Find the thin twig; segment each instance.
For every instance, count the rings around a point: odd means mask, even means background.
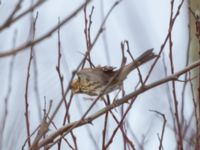
[[[31,64],[33,57],[33,47],[31,47],[29,60],[28,64],[27,73],[26,83],[25,92],[25,115],[26,125],[28,141],[28,146],[30,149],[31,143],[31,139],[28,137],[32,136],[30,134],[30,127],[29,112],[29,105],[28,101],[29,97],[28,99],[29,87],[29,82],[30,76]],[[38,13],[35,18],[33,23],[31,35],[33,41],[34,40],[35,34],[35,28],[38,15]]]
[[[167,98],[169,106],[170,114],[172,118],[173,126],[173,132],[176,134],[177,133],[175,120],[174,117],[175,117],[173,111],[172,103],[172,99],[170,91],[170,86],[168,82],[166,85],[166,90]],[[165,53],[163,53],[162,57],[163,59],[162,60],[164,68],[164,72],[166,78],[167,76],[167,67],[165,59]]]
[[[166,119],[165,114],[162,113],[155,110],[149,110],[153,112],[154,112],[159,115],[163,118],[163,125],[162,129],[161,136],[159,139],[160,145],[159,146],[159,150],[162,150],[163,148],[163,141],[165,129],[166,124],[167,120]]]
[[[63,125],[65,125],[67,118],[69,122],[69,110],[71,102],[72,97],[71,96],[70,101],[68,104],[66,98],[64,95],[64,91],[65,93],[64,88],[64,78],[61,72],[61,56],[62,58],[61,49],[61,45],[60,32],[60,28],[58,28],[58,62],[56,68],[59,78],[61,90],[61,95],[63,98],[63,99],[65,106],[66,113],[65,114],[63,122]],[[74,135],[72,131],[71,133],[72,137],[75,147],[76,150],[77,148],[76,137]],[[58,143],[58,150],[60,150],[61,146],[62,138]],[[58,24],[60,24],[60,20],[58,18]]]
[[[92,15],[94,10],[94,6],[92,7],[91,12],[89,16],[89,24],[88,26],[87,11],[87,5],[85,5],[84,10],[84,26],[85,24],[84,31],[86,46],[86,48],[88,52],[88,55],[86,60],[88,61],[91,68],[93,67],[93,68],[95,67],[92,62],[91,59],[90,54],[89,50],[90,52],[91,42],[91,32],[90,34],[91,30],[92,20]],[[82,65],[82,68],[84,68],[86,61],[84,61]]]
[[[139,76],[140,82],[142,85],[143,87],[144,83],[142,77],[141,71],[140,70],[137,64],[138,63],[134,63],[136,64],[136,68]],[[127,47],[127,51],[133,62],[135,62],[135,60],[133,56],[130,51],[129,44],[129,43],[126,39],[124,42],[126,43]]]
[[[124,126],[120,126],[120,130],[122,134],[125,141],[130,145],[133,150],[135,149],[135,147],[133,143],[129,138],[123,127]],[[108,111],[110,112],[113,118],[118,125],[120,121],[119,121],[112,111],[113,110]],[[106,106],[111,104],[109,103],[107,103],[104,101],[106,104]],[[105,149],[105,145],[104,143],[104,147]]]
[[[107,135],[107,131],[108,121],[108,117],[109,113],[108,111],[105,115],[104,123],[104,127],[102,133],[102,150],[106,149],[105,148],[106,139]],[[107,97],[108,101],[107,103],[109,104],[109,97],[108,99]],[[104,102],[106,103],[105,99]]]
[[[175,80],[173,80],[172,83],[172,90],[173,98],[175,113],[174,112],[176,122],[178,137],[177,142],[178,146],[177,144],[179,150],[182,150],[183,149],[183,145],[182,130],[180,122],[180,119],[178,105],[178,101],[176,93],[177,93],[176,90]],[[174,74],[174,69],[173,54],[173,50],[172,52],[173,48],[172,35],[172,29],[170,33],[169,31],[169,58],[170,62],[171,74]],[[173,14],[174,4],[174,0],[172,0],[171,3],[170,19],[169,23],[169,27],[171,27],[171,25],[173,22]]]
[[[112,142],[117,132],[120,127],[121,126],[122,126],[125,119],[125,118],[132,107],[133,104],[137,96],[134,96],[132,99],[132,100],[125,112],[123,114],[121,119],[117,125],[118,126],[114,129],[113,133],[110,138],[106,145],[106,149],[108,149],[108,148]],[[119,100],[115,101],[115,102],[119,102],[117,101]]]
[[[181,122],[183,125],[184,121],[184,114],[185,100],[186,87],[188,82],[184,82],[181,94],[182,103],[181,106]],[[190,42],[188,42],[186,56],[186,60],[185,65],[186,67],[189,63],[189,61],[190,55],[189,57],[190,49]],[[185,80],[187,80],[188,76],[188,73],[186,73],[184,79]],[[189,34],[189,38],[188,41],[191,41],[191,34]],[[188,28],[189,31],[187,32],[190,32],[189,27]]]
[[[36,101],[38,112],[38,117],[40,122],[42,119],[42,109],[40,95],[39,91],[38,76],[38,71],[37,62],[36,55],[34,47],[33,48],[33,52],[32,50],[33,54],[32,53],[33,57],[33,68],[34,76],[33,74],[34,80],[34,90],[36,97]],[[33,21],[34,23],[34,10],[32,10],[30,16],[30,21],[32,23],[29,24],[32,24]],[[31,6],[33,6],[33,4],[34,0],[31,0]],[[38,11],[37,14],[38,15],[39,15]],[[35,40],[33,39],[32,39],[30,40]],[[31,30],[30,32],[32,32]]]

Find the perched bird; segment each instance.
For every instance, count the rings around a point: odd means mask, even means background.
[[[86,68],[82,69],[79,71],[77,73],[78,78],[72,81],[71,88],[73,94],[78,93],[83,93],[92,96],[96,96],[98,95],[103,91],[105,95],[115,90],[120,88],[123,82],[131,71],[143,64],[151,60],[157,56],[154,54],[152,49],[150,49],[145,52],[139,56],[139,57],[129,64],[128,64],[117,70],[113,70],[116,68],[108,66],[92,68]]]

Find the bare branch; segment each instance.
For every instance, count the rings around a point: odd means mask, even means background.
[[[75,10],[67,17],[62,21],[61,21],[59,25],[57,25],[50,30],[40,37],[32,41],[27,42],[16,48],[8,50],[5,51],[0,53],[0,57],[4,57],[8,56],[13,55],[22,51],[29,47],[33,46],[34,44],[34,46],[46,39],[50,37],[55,31],[57,31],[58,28],[60,28],[67,23],[72,19],[82,10],[84,6],[90,2],[92,1],[90,0],[88,0],[81,5]]]
[[[47,1],[48,0],[39,0],[33,5],[32,5],[27,9],[15,17],[14,16],[16,13],[20,8],[21,4],[23,1],[23,0],[18,1],[21,3],[18,3],[13,11],[6,21],[0,26],[0,32],[14,24],[15,22],[22,18],[26,15],[34,10],[39,6],[43,4],[43,3]]]

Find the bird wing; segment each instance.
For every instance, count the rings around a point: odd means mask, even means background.
[[[101,82],[103,84],[107,84],[112,76],[113,76],[115,71],[112,71],[116,68],[108,66],[103,66],[105,67],[89,68],[85,68],[79,71],[78,72],[77,74],[80,80],[90,81],[97,82]]]

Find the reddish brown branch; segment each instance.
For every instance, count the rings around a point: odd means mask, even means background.
[[[84,32],[86,44],[86,48],[88,52],[88,55],[86,60],[88,61],[91,68],[94,67],[95,67],[91,60],[90,53],[91,52],[89,52],[91,48],[90,48],[92,44],[91,41],[91,35],[90,31],[91,31],[92,20],[92,16],[94,8],[94,5],[92,8],[91,12],[89,16],[89,23],[88,25],[87,12],[87,5],[85,5],[84,10],[84,25],[85,23]],[[82,65],[82,68],[84,68],[86,61],[84,61]]]
[[[41,103],[39,90],[38,79],[38,69],[36,55],[34,47],[32,52],[33,52],[32,56],[33,54],[33,68],[34,76],[33,74],[34,80],[34,90],[36,97],[36,101],[38,112],[38,117],[41,122],[42,118],[42,108]],[[31,11],[30,21],[32,23],[29,24],[32,24],[33,21],[34,23],[34,13],[35,12]],[[33,3],[33,0],[30,2]],[[37,15],[39,14],[37,11]],[[32,3],[31,7],[33,5]],[[34,40],[33,38],[32,40]]]
[[[127,46],[127,51],[133,62],[135,62],[135,60],[133,56],[130,51],[129,44],[129,43],[126,39],[125,42]],[[143,87],[144,83],[142,77],[142,75],[138,66],[136,66],[136,67],[140,81],[140,82],[142,85]],[[137,64],[136,62],[135,64]]]
[[[107,131],[108,121],[108,116],[109,112],[106,112],[104,122],[104,127],[102,133],[102,150],[106,149],[105,146],[106,142],[106,138],[107,134],[106,135]]]
[[[30,131],[30,127],[29,112],[29,105],[28,101],[29,97],[28,98],[29,88],[29,82],[30,76],[31,64],[33,57],[33,47],[31,47],[29,60],[28,64],[27,73],[26,83],[25,90],[25,112],[26,128],[27,132],[28,146],[29,147],[31,146]],[[33,23],[33,29],[32,29],[33,31],[31,33],[32,38],[34,41],[35,33],[35,27],[37,19],[37,15]]]
[[[69,103],[67,103],[66,97],[64,95],[65,90],[64,89],[64,78],[61,72],[61,56],[62,58],[61,49],[61,45],[60,32],[60,28],[58,28],[58,60],[56,68],[58,75],[60,83],[61,91],[62,101],[64,101],[65,107],[65,111],[66,111],[63,121],[63,125],[65,125],[68,118],[68,123],[70,122],[69,118],[70,118],[69,114],[69,110],[72,98],[71,96],[70,99]],[[73,132],[71,132],[71,135],[74,143],[75,149],[77,149],[77,145],[76,138]],[[58,143],[58,150],[60,150],[61,146],[62,138]],[[71,148],[72,147],[71,144],[70,145],[68,141],[68,146],[69,144]],[[58,24],[60,24],[60,20],[59,19]],[[64,137],[63,139],[65,139]]]
[[[174,117],[173,109],[172,102],[172,97],[170,91],[170,87],[169,83],[167,83],[166,88],[167,98],[169,106],[170,114],[172,118],[173,124],[173,130],[175,134],[177,133],[175,120]],[[162,58],[163,56],[163,61],[162,59],[164,68],[165,78],[167,75],[167,66],[165,60],[165,54],[164,52]]]
[[[178,107],[178,102],[176,93],[176,87],[174,79],[172,82],[172,91],[174,104],[175,114],[174,113],[175,117],[176,123],[178,133],[178,137],[177,144],[179,145],[177,145],[179,150],[182,150],[183,149],[183,145],[182,130],[180,122],[180,119]],[[174,74],[174,69],[173,54],[173,50],[172,33],[172,29],[170,33],[169,31],[169,58],[170,62],[171,74]],[[170,16],[169,27],[171,27],[171,25],[173,22],[173,14],[174,4],[174,0],[172,0],[171,3],[171,12]]]

